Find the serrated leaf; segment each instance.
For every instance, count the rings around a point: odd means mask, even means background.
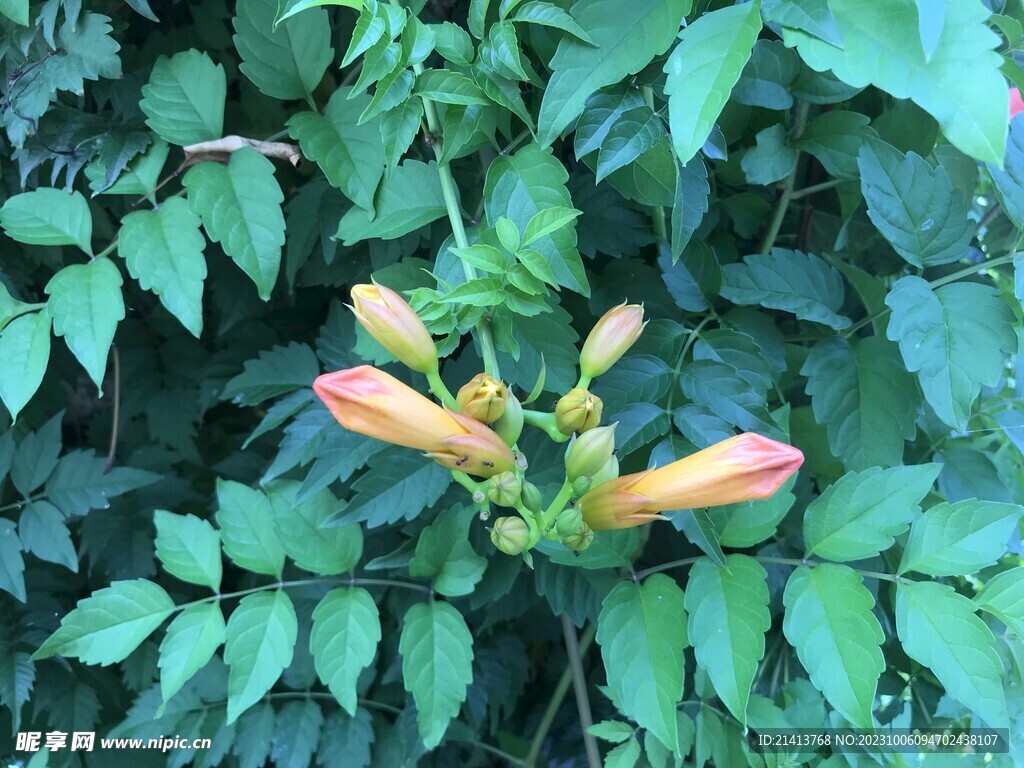
[[[829,174],[839,178],[854,179],[859,178],[858,157],[861,149],[868,139],[877,138],[877,133],[870,126],[870,118],[860,113],[841,110],[830,110],[819,115],[811,121],[794,146],[812,155],[821,162]]]
[[[873,722],[872,712],[878,680],[886,665],[880,647],[884,639],[882,628],[873,614],[874,598],[863,584],[859,573],[846,566],[827,563],[811,568],[801,565],[788,579],[783,599],[786,610],[783,628],[786,638],[795,649],[813,684],[842,716],[857,727],[870,728]]]
[[[282,671],[291,663],[297,635],[297,620],[292,601],[283,590],[269,590],[245,596],[228,619],[223,659],[229,668],[227,714],[228,723],[232,723],[246,710],[261,699],[280,677]]]
[[[324,527],[325,521],[344,507],[328,489],[321,490],[300,503],[296,503],[296,495],[302,485],[296,481],[276,481],[268,490],[279,540],[286,553],[299,567],[319,574],[330,575],[351,571],[362,556],[363,542],[362,530],[357,524],[334,527]]]
[[[872,467],[860,472],[850,472],[831,485],[808,505],[804,517],[803,530],[807,556],[815,556],[837,561],[852,561],[870,558],[891,547],[896,537],[901,535],[920,514],[920,503],[932,487],[941,467],[938,463],[914,466],[886,468]]]
[[[713,507],[708,510],[708,514],[717,529],[720,543],[728,547],[748,547],[759,543],[771,536],[796,501],[791,489],[795,481],[795,475],[769,499],[748,501],[727,505]],[[731,430],[728,436],[733,436]]]
[[[243,406],[255,405],[267,400],[296,390],[310,387],[320,372],[320,366],[315,354],[309,346],[292,341],[288,346],[278,346],[260,353],[258,358],[246,361],[243,372],[229,380],[221,396]]]
[[[377,194],[375,216],[360,208],[353,207],[341,218],[336,237],[341,239],[345,245],[351,245],[363,240],[374,239],[392,240],[414,231],[442,217],[447,214],[436,163],[427,164],[414,160],[406,160],[395,169],[389,178],[383,181]]]
[[[67,516],[84,515],[91,509],[103,509],[109,506],[109,499],[152,484],[161,480],[163,476],[154,472],[122,466],[107,467],[106,459],[98,456],[92,451],[75,450],[67,453],[62,457],[46,481],[46,496]]]
[[[581,627],[588,621],[596,621],[603,599],[619,581],[610,569],[590,568],[585,565],[578,567],[565,567],[548,558],[534,558],[534,577],[537,594],[545,598],[555,616],[566,613],[577,627]],[[616,556],[611,552],[606,552],[612,558]]]
[[[22,511],[18,523],[19,536],[25,551],[33,554],[43,560],[60,564],[74,572],[78,572],[78,556],[63,515],[60,510],[45,500],[38,500],[27,505]]]
[[[383,139],[385,156],[389,173],[396,167],[412,144],[420,130],[423,114],[423,103],[421,98],[409,98],[397,106],[381,115],[380,124],[380,131]]]
[[[51,320],[47,312],[42,311],[16,317],[0,331],[0,358],[6,362],[0,371],[0,398],[10,414],[12,421],[16,421],[18,415],[35,394],[42,382],[50,358],[51,338]]]
[[[220,604],[216,602],[192,604],[181,612],[168,627],[159,649],[160,688],[163,702],[167,702],[201,669],[210,661],[218,647],[225,641],[226,627]]]
[[[1002,681],[1003,665],[995,649],[995,640],[990,630],[975,613],[975,604],[946,585],[934,582],[904,582],[896,585],[896,629],[904,650],[908,656],[932,670],[950,696],[974,712],[992,728],[1006,727],[1008,723],[1007,709]]]
[[[450,597],[469,595],[483,576],[488,561],[477,554],[468,539],[470,522],[475,518],[477,510],[471,506],[449,508],[440,513],[430,525],[422,531],[416,545],[415,554],[408,567],[411,577],[432,579],[435,591]]]
[[[746,708],[752,682],[765,650],[764,635],[772,622],[768,608],[769,596],[765,571],[759,563],[746,555],[732,554],[725,557],[725,567],[720,567],[707,559],[697,560],[690,572],[684,603],[688,617],[688,633],[698,664],[707,671],[718,695],[741,724],[746,725]]]
[[[1006,545],[1024,511],[1020,505],[967,499],[953,504],[946,502],[932,507],[914,521],[900,564],[899,572],[913,571],[935,576],[965,575],[972,574],[993,563],[1006,551]]]
[[[8,237],[19,242],[34,245],[74,245],[86,253],[92,255],[91,243],[93,224],[87,200],[78,192],[68,193],[60,189],[42,187],[9,197],[0,209],[0,224]]]
[[[427,69],[418,75],[416,79],[416,93],[422,97],[437,102],[456,105],[479,105],[486,106],[493,103],[472,79],[456,71],[446,70]]]
[[[148,83],[142,88],[143,100],[138,104],[147,117],[146,124],[162,138],[170,143],[184,146],[220,138],[223,133],[224,110],[226,95],[226,76],[222,65],[214,64],[207,54],[190,49],[177,53],[171,59],[161,56],[154,65]]]
[[[215,517],[219,528],[225,554],[237,565],[251,571],[281,578],[285,554],[276,534],[272,509],[268,498],[264,493],[233,481],[218,479],[216,488],[219,507]]]
[[[121,289],[123,280],[116,266],[108,258],[98,258],[86,264],[76,264],[62,268],[47,284],[45,290],[50,297],[46,310],[52,319],[54,334],[64,337],[69,348],[88,373],[102,394],[102,385],[107,365],[107,357],[119,321],[124,320],[125,312]]]
[[[676,707],[682,696],[684,677],[683,651],[688,645],[683,592],[672,579],[662,574],[654,574],[642,584],[624,582],[615,587],[604,600],[598,623],[597,641],[600,646],[609,686],[615,693],[622,712],[655,735],[666,746],[674,747],[677,739]]]
[[[6,519],[0,519],[0,589],[9,593],[22,602],[26,602],[26,593],[24,577],[24,561],[22,553],[22,543],[19,538],[15,523]]]
[[[839,314],[844,300],[844,289],[841,276],[837,271],[815,255],[794,250],[773,248],[770,254],[756,254],[745,257],[742,264],[728,264],[722,268],[721,296],[736,304],[761,306],[791,312],[801,319],[821,323],[837,330],[850,326],[850,320]]]
[[[276,715],[272,704],[268,700],[256,705],[241,715],[236,724],[236,737],[232,745],[232,753],[238,757],[241,768],[265,768],[272,746],[272,739]]]
[[[680,41],[663,67],[666,74],[665,92],[669,99],[669,119],[673,145],[680,163],[688,163],[707,140],[733,88],[741,76],[762,26],[759,0],[750,3],[718,9],[702,15],[679,34]]]
[[[709,410],[729,423],[747,431],[768,432],[775,430],[767,411],[767,405],[764,393],[757,391],[737,373],[736,369],[730,365],[710,360],[698,360],[685,365],[680,374],[679,383],[684,395],[694,403]]]
[[[1016,566],[991,578],[974,598],[973,602],[981,609],[995,616],[1024,639],[1024,568]]]
[[[157,556],[167,572],[185,581],[209,587],[213,592],[219,592],[222,572],[220,536],[209,522],[191,515],[179,515],[163,510],[155,510],[154,515],[156,530],[155,548]]]
[[[432,749],[441,741],[450,722],[457,714],[466,697],[467,686],[472,682],[473,639],[462,615],[448,603],[435,601],[413,605],[404,616],[398,650],[402,657],[402,672],[405,688],[411,693],[416,704],[419,734],[428,749]]]
[[[211,240],[222,245],[224,250],[254,281],[263,300],[268,300],[279,273],[282,246],[285,240],[285,223],[281,207],[284,196],[274,176],[274,167],[268,159],[248,146],[233,153],[227,165],[205,161],[191,168],[181,181],[188,190],[189,204],[192,211],[199,214]]]
[[[614,743],[620,743],[626,740],[632,736],[635,729],[628,724],[620,721],[613,721],[610,720],[597,723],[587,728],[587,732],[600,739]]]
[[[57,465],[62,448],[62,424],[64,412],[60,411],[35,432],[29,434],[22,439],[15,452],[11,464],[10,475],[15,487],[26,499],[50,477]]]
[[[308,768],[312,763],[313,754],[316,749],[324,719],[320,705],[311,698],[304,701],[294,701],[286,703],[276,717],[273,745],[270,755],[273,765],[283,768]]]
[[[159,297],[161,302],[196,338],[200,337],[203,326],[202,304],[203,284],[207,274],[207,266],[203,253],[207,242],[200,230],[201,220],[190,210],[187,201],[177,198],[166,200],[156,211],[140,211],[130,214],[123,219],[118,238],[118,252],[125,259],[130,274],[138,281],[143,289],[150,290]]]
[[[606,411],[610,414],[616,413],[631,403],[642,402],[656,402],[666,391],[671,383],[673,371],[666,363],[655,357],[647,355],[628,355],[620,360],[607,372],[600,377],[600,382],[593,387],[595,393],[602,398]]]
[[[325,595],[313,612],[313,625],[309,641],[318,676],[330,690],[346,712],[354,718],[357,713],[357,684],[361,672],[373,661],[381,635],[379,611],[372,597],[364,588],[351,587],[333,589]]]
[[[274,0],[239,0],[232,23],[235,33],[232,40],[242,60],[239,70],[263,93],[271,97],[284,100],[310,98],[323,76],[333,57],[334,52],[330,45],[330,27],[328,14],[324,9],[314,8],[296,18],[284,20],[296,12],[294,8],[285,16],[277,19],[278,3]]]
[[[36,677],[35,666],[28,653],[14,651],[13,645],[6,644],[0,645],[3,650],[0,654],[0,702],[11,711],[14,731],[20,729],[22,708],[30,698]]]
[[[848,469],[859,470],[874,466],[892,466],[902,463],[905,441],[913,439],[916,433],[915,422],[921,406],[920,394],[912,376],[906,371],[897,348],[883,338],[875,336],[856,341],[855,345],[837,335],[823,340],[812,348],[800,372],[808,378],[806,392],[811,398],[815,419],[828,427],[829,445],[833,454],[840,458]]]
[[[509,21],[516,22],[524,22],[559,29],[590,45],[597,45],[593,40],[568,12],[551,3],[536,0],[519,6]]]
[[[1016,348],[1011,311],[991,287],[978,283],[965,282],[946,285],[934,290],[919,276],[906,276],[897,281],[885,299],[892,312],[887,332],[889,339],[898,342],[907,370],[917,373],[926,399],[943,422],[961,431],[966,429],[972,406],[983,386],[994,386],[1003,374],[1004,355]]]
[[[710,190],[707,170],[702,159],[696,156],[684,165],[678,168],[676,180],[676,187],[671,219],[671,254],[673,263],[678,261],[708,211]]]
[[[34,661],[57,655],[78,659],[87,664],[107,665],[123,660],[143,642],[174,610],[174,602],[160,586],[143,578],[115,582],[79,602],[76,607],[62,619],[60,628],[51,635],[33,655]]]

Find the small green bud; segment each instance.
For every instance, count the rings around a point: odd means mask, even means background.
[[[539,513],[543,505],[543,500],[539,490],[533,483],[524,480],[522,485],[521,498],[524,506],[530,511],[534,513]]]
[[[555,524],[556,530],[560,538],[569,537],[580,532],[583,522],[581,507],[577,506],[563,511],[557,516]]]
[[[491,477],[487,483],[487,494],[490,501],[499,506],[512,507],[519,503],[522,489],[522,482],[512,471],[505,471]]]
[[[522,432],[524,424],[523,410],[519,401],[511,391],[507,390],[503,414],[490,426],[508,446],[512,446],[517,442]]]
[[[584,476],[591,477],[601,470],[601,469],[613,455],[615,450],[615,431],[617,424],[604,427],[596,427],[576,437],[570,444],[566,452],[565,463],[567,477],[572,481]]]
[[[595,488],[605,483],[615,479],[619,476],[619,464],[616,456],[611,456],[601,469],[591,477],[591,488]]]
[[[555,412],[556,427],[562,434],[571,435],[575,432],[583,433],[598,426],[603,409],[603,403],[601,399],[584,388],[577,387],[571,390],[557,402]]]
[[[575,533],[562,539],[564,545],[577,554],[581,553],[590,546],[594,538],[594,532],[586,523],[582,523],[580,529]]]
[[[578,497],[583,495],[588,491],[592,484],[592,478],[585,476],[581,476],[572,481],[572,488],[573,496]]]
[[[521,517],[506,516],[496,518],[490,533],[491,541],[498,550],[509,555],[519,555],[528,549],[530,538],[530,531],[525,521]]]

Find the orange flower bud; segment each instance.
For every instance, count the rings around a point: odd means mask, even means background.
[[[797,448],[751,433],[745,433],[720,442],[685,458],[660,468],[620,477],[593,488],[579,500],[585,521],[595,530],[624,528],[664,519],[658,512],[720,505],[771,497],[803,463],[804,456]]]
[[[610,310],[601,317],[586,339],[580,355],[580,366],[581,374],[587,381],[604,373],[621,358],[638,339],[645,325],[643,319],[644,311],[642,305],[628,305],[624,303]]]
[[[599,425],[604,403],[599,398],[583,388],[578,387],[573,389],[560,399],[556,405],[555,414],[556,427],[562,434],[571,435],[575,432],[584,432]]]
[[[364,284],[355,285],[351,290],[352,309],[357,319],[369,334],[399,360],[411,369],[424,374],[436,372],[438,368],[437,349],[431,335],[417,314],[399,294],[388,288],[374,282],[370,285]]]
[[[485,424],[491,424],[501,417],[504,412],[508,393],[504,384],[485,373],[479,373],[458,391],[456,401],[460,412]]]
[[[424,451],[430,457],[446,466],[475,476],[486,477],[505,471],[515,471],[515,461],[511,449],[490,429],[476,420],[442,408],[390,375],[371,366],[362,366],[320,376],[314,381],[313,389],[338,421],[347,429],[395,444]]]

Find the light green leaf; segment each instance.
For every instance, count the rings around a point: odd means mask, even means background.
[[[43,187],[9,197],[0,209],[0,224],[8,237],[19,242],[35,245],[75,245],[87,254],[92,254],[91,242],[93,223],[87,200],[78,192],[69,193],[59,189]]]
[[[398,238],[442,217],[447,213],[436,164],[432,162],[427,164],[414,160],[406,160],[393,171],[392,175],[382,183],[377,194],[375,216],[360,208],[353,207],[341,219],[336,236],[346,245],[352,245],[362,240],[377,239],[389,240]]]
[[[411,577],[432,579],[434,590],[451,598],[470,594],[482,577],[487,566],[487,559],[478,555],[468,540],[470,522],[475,518],[477,510],[471,506],[450,508],[440,513],[430,525],[422,531],[416,544],[415,555],[408,566]]]
[[[324,9],[311,8],[309,12],[291,20],[275,19],[279,10],[277,0],[239,0],[232,23],[235,31],[233,42],[242,60],[239,70],[264,94],[281,100],[310,99],[335,54],[330,44],[331,32],[328,14]],[[292,8],[287,15],[290,16],[298,11]]]
[[[164,510],[156,510],[153,515],[157,533],[155,541],[156,554],[166,571],[182,580],[208,587],[215,592],[219,592],[222,573],[220,536],[210,523],[191,514],[181,515]]]
[[[201,669],[207,664],[226,637],[226,627],[220,603],[193,604],[180,613],[170,624],[160,645],[159,654],[160,684],[163,703],[167,702]]]
[[[203,326],[202,306],[203,284],[207,274],[207,267],[203,252],[207,243],[200,230],[201,221],[189,208],[188,203],[180,198],[170,198],[155,211],[140,211],[130,214],[123,219],[118,238],[118,252],[125,260],[130,273],[144,289],[150,290],[159,297],[161,302],[196,338],[200,337]]]
[[[26,601],[26,591],[24,577],[24,561],[22,553],[22,543],[19,538],[14,520],[0,519],[0,589],[6,591],[22,602]]]
[[[600,739],[614,743],[621,743],[632,736],[635,729],[628,724],[620,721],[609,721],[611,720],[597,723],[587,728],[587,732]]]
[[[109,499],[152,484],[162,479],[163,475],[154,472],[123,466],[116,466],[108,469],[106,457],[101,457],[91,450],[76,450],[64,454],[46,482],[46,493],[52,503],[59,507],[66,516],[85,515],[90,509],[102,509],[109,506]]]
[[[631,735],[628,740],[609,751],[605,757],[604,768],[633,768],[640,757],[641,751],[640,743],[635,737]]]
[[[677,739],[676,707],[682,696],[684,677],[683,650],[688,646],[683,592],[673,580],[662,574],[655,574],[640,584],[625,582],[618,584],[604,600],[598,623],[597,641],[600,646],[609,686],[614,691],[622,712],[652,733],[666,746],[674,749]]]
[[[29,0],[0,0],[0,13],[15,23],[27,27],[29,20]]]
[[[339,6],[348,7],[357,10],[361,10],[365,4],[360,0],[285,0],[280,5],[278,11],[278,15],[274,21],[275,27],[282,22],[302,11],[323,6]]]
[[[313,656],[320,680],[329,688],[344,710],[355,718],[357,710],[357,685],[360,674],[373,660],[382,634],[378,608],[369,592],[361,588],[351,587],[333,589],[320,601],[313,613],[313,625],[310,637],[310,652]]]
[[[45,291],[50,297],[46,310],[52,319],[54,334],[64,337],[69,348],[88,373],[102,394],[102,384],[106,369],[108,353],[119,321],[125,318],[125,310],[121,289],[123,280],[116,266],[108,258],[99,258],[86,264],[76,264],[62,268],[46,285]]]
[[[859,470],[874,466],[888,467],[902,463],[905,441],[913,439],[916,433],[915,422],[921,407],[921,398],[913,377],[906,371],[897,348],[882,337],[874,336],[858,340],[853,346],[844,338],[832,335],[812,347],[800,373],[808,379],[806,391],[811,398],[815,419],[828,427],[829,445],[833,454],[840,458],[848,469]]]
[[[459,105],[471,105],[476,104],[485,106],[493,104],[475,82],[465,75],[455,71],[428,69],[418,75],[416,82],[416,93],[422,97],[436,102]]]
[[[109,587],[96,591],[89,597],[79,601],[76,607],[62,619],[60,628],[51,635],[33,655],[33,660],[40,660],[56,655],[77,659],[87,664],[107,665],[123,660],[139,646],[174,610],[174,602],[160,586],[144,579],[114,581]]]
[[[25,551],[33,554],[43,560],[63,565],[73,572],[78,572],[78,556],[65,521],[65,516],[57,507],[45,500],[38,500],[29,504],[22,510],[18,523],[19,536]]]
[[[0,357],[5,363],[0,370],[0,397],[14,421],[36,392],[41,384],[46,371],[50,355],[51,320],[47,312],[41,311],[18,317],[0,331]]]
[[[916,276],[906,276],[897,281],[885,299],[892,312],[887,332],[888,338],[898,342],[907,370],[917,373],[926,399],[942,421],[960,431],[966,430],[972,406],[983,386],[994,386],[1003,374],[1004,356],[1016,349],[1013,314],[994,289],[984,284],[969,282],[954,283],[933,290],[925,280]]]
[[[744,173],[751,184],[770,185],[790,175],[796,166],[798,152],[787,144],[785,127],[777,123],[759,132],[756,136],[756,146],[748,150],[742,157],[741,166]]]
[[[227,712],[227,722],[232,723],[246,710],[261,699],[280,677],[282,671],[291,663],[297,635],[297,617],[291,600],[282,589],[255,593],[244,597],[229,618],[227,625],[224,659],[229,668]]]
[[[389,175],[394,169],[412,144],[420,130],[423,113],[423,101],[418,98],[409,98],[396,107],[382,114],[380,120],[380,131]],[[371,121],[362,125],[373,124]]]
[[[624,115],[647,106],[639,90],[631,87],[615,86],[600,90],[587,100],[585,107],[576,124],[574,138],[574,151],[577,158],[581,160],[587,155],[600,149],[614,125],[622,119]]]
[[[762,9],[765,19],[776,23],[782,26],[804,31],[824,41],[841,48],[843,43],[836,28],[836,23],[828,6],[828,0],[763,0]]]
[[[597,45],[593,40],[568,12],[551,3],[536,0],[519,6],[510,20],[514,22],[523,22],[540,25],[562,30],[590,45]]]
[[[710,189],[706,167],[700,157],[694,157],[691,161],[678,168],[671,220],[671,254],[673,263],[677,263],[703,219],[709,208]]]
[[[478,269],[491,274],[503,274],[508,266],[508,259],[501,251],[492,246],[479,243],[463,248],[452,248],[451,252],[463,261]],[[473,281],[468,281],[464,286]]]
[[[669,98],[669,119],[673,146],[680,163],[687,164],[707,140],[720,114],[743,71],[762,26],[759,0],[748,3],[719,9],[703,14],[679,34],[680,41],[663,67],[666,74],[665,93]]]
[[[530,246],[538,240],[553,233],[574,222],[581,215],[581,211],[567,207],[556,206],[538,211],[527,223],[523,237],[522,246]]]
[[[941,468],[941,464],[924,464],[915,466],[900,466],[887,469],[876,467],[847,474],[831,485],[808,505],[804,518],[803,529],[807,556],[815,556],[837,561],[852,561],[870,558],[891,547],[895,538],[903,533],[920,513],[920,502],[930,490]]]
[[[742,264],[727,264],[722,269],[721,295],[736,304],[761,306],[791,312],[801,319],[821,323],[837,330],[850,326],[850,320],[838,314],[842,307],[845,292],[841,276],[837,271],[815,255],[795,250],[773,248],[770,254],[756,254],[745,257]]]
[[[746,708],[752,682],[765,650],[764,635],[772,622],[768,608],[769,596],[764,567],[750,557],[739,554],[731,554],[725,557],[725,569],[706,559],[698,560],[691,569],[685,595],[684,603],[688,616],[688,633],[698,664],[707,671],[718,695],[741,724],[746,725]]]
[[[285,554],[277,535],[270,501],[264,493],[233,481],[218,479],[216,488],[219,507],[215,516],[222,540],[224,552],[236,565],[251,571],[281,578]]]
[[[222,66],[214,64],[207,54],[191,49],[176,54],[170,59],[161,56],[153,66],[149,81],[142,89],[143,98],[139,105],[147,117],[147,125],[162,138],[170,143],[184,146],[220,138],[223,132],[224,109],[226,96],[226,76]]]
[[[931,669],[951,697],[974,712],[992,728],[1008,726],[1007,710],[1002,681],[1004,667],[995,649],[995,639],[986,625],[975,613],[975,605],[967,598],[956,593],[951,586],[934,582],[903,582],[896,584],[896,624],[898,636],[907,655]]]
[[[795,649],[813,684],[842,716],[857,727],[870,728],[878,679],[886,664],[880,648],[884,638],[882,629],[872,612],[874,598],[863,584],[859,574],[847,566],[825,563],[812,568],[801,566],[794,571],[787,583],[783,598],[786,610],[783,628],[786,638]]]
[[[192,211],[200,215],[210,239],[221,244],[224,250],[254,281],[263,300],[268,301],[279,272],[282,246],[285,240],[285,224],[281,206],[284,196],[274,176],[274,168],[269,159],[247,147],[233,153],[227,165],[213,162],[203,162],[187,171],[182,183],[188,190],[189,204]]]
[[[980,0],[968,0],[949,4],[942,36],[929,60],[920,42],[917,9],[914,0],[877,3],[866,0],[828,0],[842,47],[823,41],[810,33],[789,28],[783,29],[785,44],[795,47],[813,71],[831,70],[840,81],[858,89],[872,84],[899,99],[911,99],[938,121],[945,136],[961,151],[984,162],[1001,163],[1006,142],[1009,100],[1007,83],[1000,71],[1001,58],[995,51],[1001,38],[985,24],[990,12]],[[970,62],[971,78],[963,77],[963,62]]]
[[[286,552],[300,568],[324,575],[331,575],[351,571],[362,556],[363,541],[362,530],[358,525],[347,525],[336,527],[323,527],[324,521],[344,507],[344,503],[338,501],[330,490],[324,489],[297,505],[294,501],[302,484],[297,481],[276,481],[268,489],[279,541]]]
[[[858,155],[867,139],[878,138],[875,130],[871,128],[869,118],[861,113],[841,110],[830,110],[819,115],[809,124],[799,139],[793,146],[812,155],[821,162],[829,174],[839,178],[854,179],[859,178]]]
[[[380,41],[386,30],[383,14],[378,15],[375,7],[372,9],[363,4],[347,49],[341,63],[341,67],[347,67],[358,57]]]
[[[502,246],[511,253],[515,253],[521,246],[520,234],[517,227],[514,222],[504,217],[499,217],[495,223],[495,231]]]
[[[953,504],[942,503],[930,508],[914,522],[900,563],[899,572],[913,571],[935,576],[970,575],[995,562],[1006,550],[1006,545],[1024,511],[1020,505],[968,499]]]
[[[582,113],[587,99],[599,89],[619,82],[628,75],[637,73],[653,59],[668,49],[683,18],[691,10],[691,0],[642,0],[624,5],[613,0],[581,0],[573,6],[573,13],[578,24],[590,38],[591,44],[569,36],[563,37],[550,63],[552,74],[543,96],[538,123],[538,140],[543,147],[550,146],[563,130]]]
[[[876,142],[861,147],[858,159],[862,192],[868,204],[868,216],[878,229],[906,261],[916,267],[940,265],[959,260],[966,255],[976,226],[967,216],[971,201],[953,185],[946,170],[940,165],[933,169],[925,159],[913,153],[905,155],[885,144]]]
[[[473,639],[462,615],[449,603],[437,601],[414,604],[404,616],[398,650],[402,656],[402,672],[405,688],[412,694],[416,704],[419,733],[428,749],[432,749],[439,744],[450,722],[458,713],[466,697],[467,687],[473,680]]]
[[[983,610],[995,616],[1024,639],[1024,568],[1018,565],[991,578],[984,586],[974,599],[974,603]]]

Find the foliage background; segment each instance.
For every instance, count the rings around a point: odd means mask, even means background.
[[[3,148],[0,271],[0,636],[0,753],[20,730],[210,736],[211,751],[131,752],[134,765],[585,765],[599,748],[607,765],[1015,765],[1022,759],[1024,582],[1020,565],[1021,433],[1019,227],[1024,225],[1024,123],[1008,121],[1008,82],[1020,82],[1023,11],[1019,0],[770,0],[741,4],[703,0],[437,2],[323,7],[295,1],[0,0]],[[667,463],[743,429],[793,442],[808,458],[793,484],[771,500],[677,513],[659,527],[602,533],[582,557],[543,546],[532,567],[495,552],[464,490],[425,458],[341,430],[308,389],[317,374],[372,361],[425,390],[359,329],[343,306],[348,286],[370,277],[408,294],[439,339],[449,388],[482,370],[473,326],[491,328],[503,378],[545,410],[576,381],[576,344],[602,312],[625,299],[643,302],[651,322],[630,355],[592,385],[617,429],[624,472]],[[1012,753],[998,756],[757,754],[743,728],[871,724],[887,727],[1008,726]],[[523,437],[532,479],[550,497],[562,481],[561,448],[531,429]],[[580,210],[525,252],[493,229],[506,216],[521,235],[539,210]],[[583,732],[568,670],[577,651],[601,746]],[[181,149],[234,135],[297,144],[278,152]],[[32,765],[114,765],[126,756],[63,751],[35,757]],[[456,255],[468,241],[492,247]]]

